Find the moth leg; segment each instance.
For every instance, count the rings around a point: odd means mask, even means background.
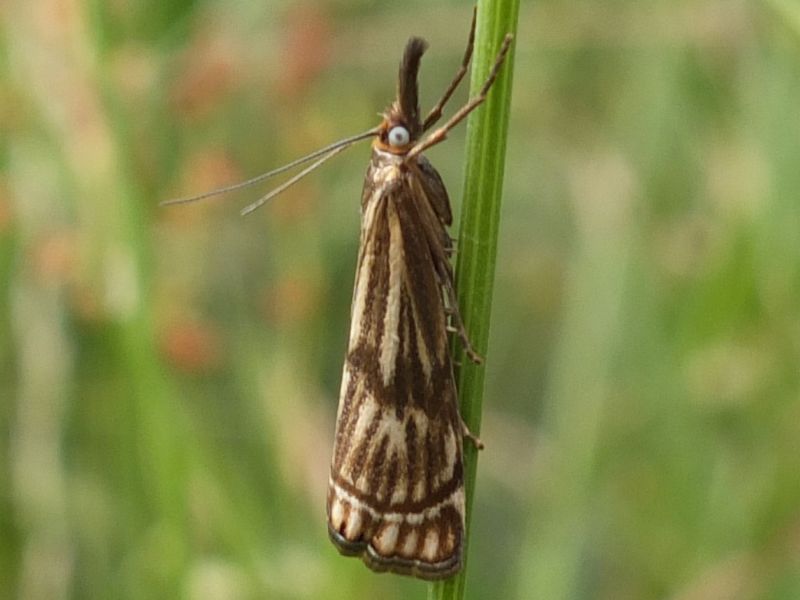
[[[453,327],[454,331],[458,336],[465,352],[472,362],[476,364],[483,364],[483,358],[476,352],[469,339],[458,309],[456,308],[451,314],[451,318],[454,323]]]
[[[485,101],[489,90],[495,81],[513,40],[513,35],[509,33],[505,37],[494,64],[479,93],[453,115],[444,125],[437,129],[416,145],[406,154],[405,162],[409,162],[425,150],[445,140],[448,132],[465,118],[472,111]]]
[[[432,126],[441,118],[443,108],[450,98],[466,74],[473,50],[475,32],[477,5],[473,10],[472,22],[466,50],[460,67],[451,83],[435,106],[430,111],[423,122],[423,131],[427,131]]]
[[[463,418],[461,420],[463,435],[463,437],[470,440],[477,450],[484,450],[485,446],[481,439],[477,436],[472,433]]]
[[[470,341],[459,310],[453,280],[452,268],[448,263],[443,266],[445,272],[439,274],[442,278],[442,286],[445,297],[446,314],[450,317],[451,323],[448,327],[448,330],[458,335],[462,346],[465,352],[472,362],[476,364],[482,364],[483,360],[481,356],[476,352]]]
[[[448,243],[445,247],[445,253],[450,260],[457,252],[457,245],[458,239],[448,235],[447,238]]]

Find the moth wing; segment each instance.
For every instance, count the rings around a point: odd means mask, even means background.
[[[418,156],[417,163],[422,175],[419,179],[432,206],[443,225],[448,226],[452,225],[452,213],[448,194],[440,175],[427,158],[423,156]]]
[[[447,321],[436,264],[442,250],[430,247],[441,241],[429,231],[444,231],[442,222],[428,206],[417,205],[429,200],[415,193],[418,182],[408,180],[416,174],[387,167],[382,177],[374,173],[381,184],[365,195],[362,207],[362,236],[353,304],[350,343],[344,368],[327,505],[330,538],[343,554],[358,555],[375,571],[392,571],[429,579],[448,577],[460,569],[464,531],[464,503],[461,424],[447,341]]]

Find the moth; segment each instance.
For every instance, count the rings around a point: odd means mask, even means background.
[[[197,196],[166,203],[189,202],[254,184],[307,162],[315,162],[241,211],[248,214],[357,141],[373,137],[372,154],[365,178],[361,202],[361,232],[351,313],[351,325],[340,393],[327,498],[328,534],[341,554],[360,556],[369,568],[434,580],[450,577],[460,570],[463,559],[465,516],[462,454],[464,437],[473,439],[460,415],[447,332],[455,331],[471,360],[481,362],[469,340],[458,309],[451,258],[454,248],[448,230],[453,218],[444,181],[422,152],[446,139],[447,133],[485,100],[513,41],[510,33],[504,39],[490,73],[479,92],[440,127],[433,130],[445,106],[467,72],[474,45],[475,13],[460,68],[440,99],[423,119],[420,113],[417,76],[427,42],[415,36],[408,40],[400,65],[396,96],[377,127],[337,142],[256,178]]]

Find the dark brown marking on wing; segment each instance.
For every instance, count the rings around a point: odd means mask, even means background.
[[[353,451],[347,453],[352,458],[348,461],[349,473],[350,478],[354,482],[358,480],[366,465],[366,461],[370,449],[375,443],[374,436],[380,425],[382,416],[380,411],[376,411],[366,429],[364,434],[360,439],[354,440],[351,437],[351,441],[358,444]]]
[[[374,334],[375,348],[380,348],[381,340],[384,334],[383,327],[383,321],[387,305],[387,290],[389,283],[389,226],[385,202],[376,207],[373,223],[373,232],[369,239],[364,252],[372,252],[372,259],[371,268],[366,283],[367,289],[363,316],[361,320],[362,328],[359,334],[360,343],[369,338],[370,332]]]
[[[381,440],[379,445],[371,461],[371,472],[373,481],[370,488],[377,498],[382,499],[390,495],[389,491],[392,487],[388,486],[387,467],[387,453],[389,441],[388,437],[384,436]]]
[[[381,512],[394,512],[406,514],[413,514],[418,513],[447,499],[463,484],[455,475],[462,476],[463,472],[457,464],[453,477],[431,492],[421,500],[416,501],[409,497],[399,502],[391,502],[391,493],[380,502],[371,494],[368,499],[354,485],[341,478],[333,478],[340,488],[358,499],[372,509]],[[391,460],[388,465],[387,475],[391,477],[397,477],[397,472],[392,473],[392,465]]]
[[[425,481],[424,473],[420,472],[418,449],[419,450],[417,425],[414,419],[409,419],[406,425],[405,432],[405,441],[407,452],[407,465],[409,476],[408,481],[407,498],[413,498],[413,492],[417,481]]]

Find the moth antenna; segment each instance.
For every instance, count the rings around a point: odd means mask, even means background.
[[[326,160],[354,143],[375,136],[380,132],[376,127],[365,132],[340,140],[282,166],[244,181],[192,196],[168,200],[160,202],[161,206],[191,203],[251,186],[312,160],[322,155],[326,155],[324,159],[316,163],[312,168],[304,170],[301,175],[307,174]],[[289,187],[285,184],[275,189],[282,191]],[[291,178],[292,183],[298,181],[301,177]],[[254,205],[251,205],[244,210],[251,212],[255,209],[247,210]],[[258,202],[262,203],[266,201],[262,198]]]
[[[349,147],[349,145],[341,145],[334,148],[327,154],[279,186],[275,188],[254,202],[243,208],[240,212],[241,216],[246,216],[254,211],[270,200],[284,191],[293,185],[334,156]]]

